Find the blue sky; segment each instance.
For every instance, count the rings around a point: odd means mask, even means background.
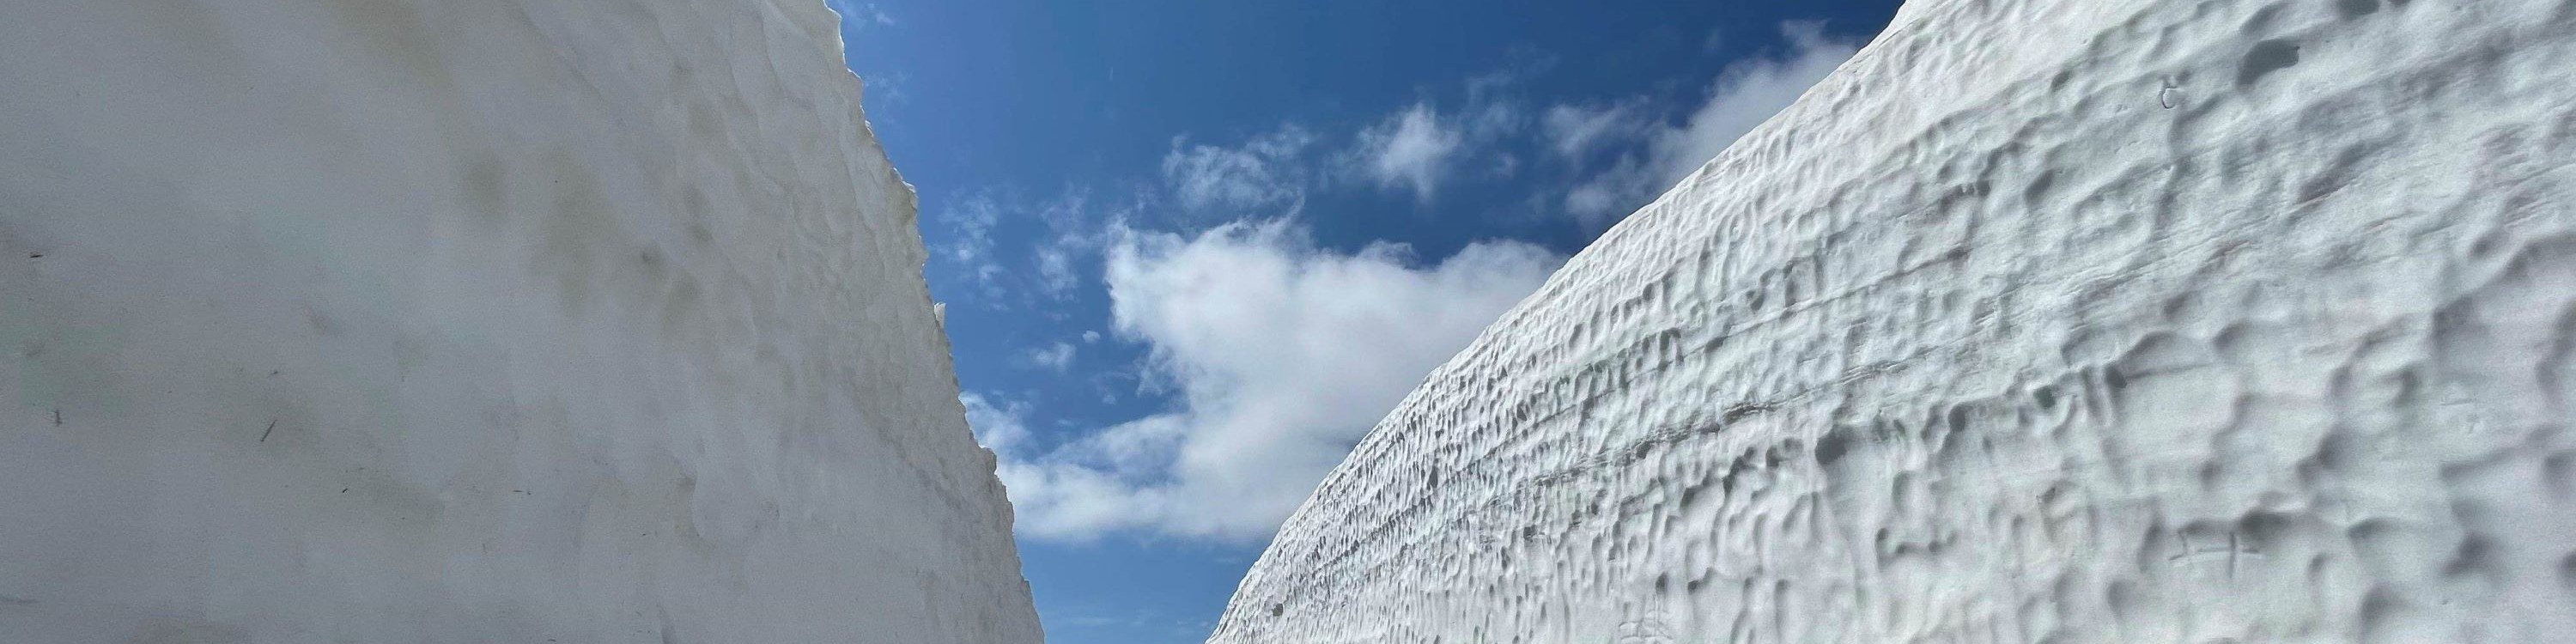
[[[919,191],[932,292],[943,303],[971,424],[1002,462],[1018,518],[1021,553],[1050,642],[1057,644],[1199,642],[1274,529],[1350,445],[1422,378],[1591,238],[1785,104],[1878,31],[1894,11],[1894,0],[1813,3],[1266,0],[1235,2],[972,0],[830,0],[842,14],[851,67],[865,80],[867,114],[899,170]]]

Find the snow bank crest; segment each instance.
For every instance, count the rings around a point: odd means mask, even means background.
[[[2178,641],[2543,642],[2576,634],[2576,372],[2576,67],[2576,18],[2562,1],[2098,2],[1913,2],[1890,30],[1799,101],[1578,256],[1390,414],[1292,518],[1238,590],[1211,642],[1585,642]]]

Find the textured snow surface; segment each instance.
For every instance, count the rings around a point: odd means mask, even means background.
[[[972,444],[924,282],[911,200],[859,117],[857,83],[842,66],[835,19],[818,0],[122,0],[0,1],[0,642],[747,642],[1028,643],[1039,638],[990,455]]]
[[[1788,110],[1599,241],[1419,389],[1315,492],[1244,581],[1213,642],[2185,642],[2576,642],[2576,279],[2576,4],[2563,0],[2362,0],[2206,1],[1938,0],[1909,4],[1886,34]]]

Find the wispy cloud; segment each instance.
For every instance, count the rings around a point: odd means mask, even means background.
[[[1076,346],[1070,343],[1058,341],[1044,347],[1030,349],[1022,353],[1023,360],[1032,365],[1061,373],[1067,372],[1073,364],[1077,351]]]
[[[1596,150],[1616,142],[1633,138],[1653,125],[1646,103],[1640,99],[1603,104],[1563,104],[1551,106],[1541,118],[1541,128],[1549,148],[1566,161],[1579,164]]]
[[[1043,201],[1024,199],[1014,189],[986,188],[951,198],[936,211],[935,219],[945,235],[931,248],[933,259],[949,266],[972,283],[971,301],[989,308],[1033,303],[1041,298],[1059,300],[1069,297],[1084,281],[1084,261],[1095,256],[1101,244],[1098,215],[1093,213],[1091,191],[1070,187]]]
[[[1058,296],[1068,293],[1079,284],[1080,278],[1074,265],[1075,256],[1081,247],[1071,238],[1060,238],[1055,242],[1035,249],[1034,256],[1041,286],[1046,293]]]
[[[977,264],[988,261],[992,249],[991,230],[1000,218],[1001,209],[992,192],[976,192],[944,210],[941,218],[957,233],[946,249],[949,258],[960,263]]]
[[[1023,404],[1013,402],[997,404],[983,395],[967,391],[959,397],[965,409],[966,418],[979,443],[998,453],[1019,452],[1031,437],[1024,419],[1029,409]]]
[[[1038,208],[1036,216],[1046,227],[1048,235],[1031,250],[1031,260],[1036,273],[1039,291],[1050,298],[1062,300],[1083,282],[1077,262],[1095,252],[1101,242],[1094,228],[1097,218],[1092,212],[1091,194],[1086,190],[1069,188],[1056,198]]]
[[[861,76],[861,84],[866,96],[866,103],[872,109],[882,108],[901,103],[907,102],[908,96],[903,88],[909,85],[908,76],[898,71],[886,71]]]
[[[1382,189],[1411,193],[1418,204],[1430,204],[1446,184],[1459,180],[1493,180],[1512,176],[1520,169],[1520,157],[1509,140],[1528,129],[1531,116],[1515,93],[1526,78],[1545,69],[1549,63],[1539,59],[1469,78],[1464,83],[1465,102],[1453,110],[1440,108],[1435,101],[1424,98],[1395,111],[1356,132],[1352,146],[1338,157],[1345,172]]]
[[[1223,209],[1231,216],[1239,216],[1253,210],[1295,203],[1301,199],[1309,173],[1302,158],[1314,136],[1292,123],[1273,132],[1257,136],[1234,148],[1190,143],[1186,137],[1176,137],[1160,168],[1176,203],[1190,210]]]
[[[1426,101],[1389,116],[1383,121],[1360,132],[1357,136],[1356,158],[1365,174],[1379,185],[1389,189],[1409,189],[1421,203],[1431,201],[1451,161],[1451,155],[1460,149],[1464,137],[1457,125],[1449,122]]]
[[[1703,102],[1678,125],[1652,123],[1634,127],[1621,120],[1637,115],[1614,106],[1563,105],[1550,109],[1548,128],[1560,152],[1578,153],[1597,143],[1621,137],[1644,137],[1644,148],[1568,190],[1564,207],[1588,223],[1597,225],[1643,203],[1715,157],[1731,143],[1795,101],[1808,88],[1825,77],[1858,50],[1862,42],[1826,36],[1819,22],[1793,21],[1780,26],[1790,48],[1776,56],[1751,58],[1729,65],[1710,85]]]
[[[897,24],[896,19],[886,12],[876,3],[859,3],[846,0],[825,0],[825,6],[841,16],[843,24],[853,31],[857,31],[872,27],[891,27]]]
[[[948,230],[947,241],[934,250],[940,260],[950,264],[961,274],[970,278],[974,287],[987,298],[999,297],[1002,292],[1001,279],[1005,271],[994,258],[993,229],[1002,218],[1003,206],[994,192],[989,190],[976,192],[954,200],[942,207],[937,218]]]
[[[1265,537],[1364,433],[1430,370],[1540,283],[1562,258],[1518,242],[1480,242],[1435,265],[1417,266],[1404,245],[1378,244],[1349,255],[1314,249],[1291,223],[1234,223],[1194,236],[1129,231],[1108,251],[1107,274],[1116,332],[1149,347],[1148,369],[1175,388],[1175,410],[1117,425],[1045,452],[1007,449],[1001,469],[1026,536],[1084,541],[1120,531],[1231,540]]]

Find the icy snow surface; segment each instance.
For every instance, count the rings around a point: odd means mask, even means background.
[[[1799,102],[1599,241],[1411,395],[1302,506],[1241,586],[1211,641],[1227,643],[2120,642],[2576,642],[2576,307],[2576,4],[2565,0],[2328,0],[2236,1],[1929,0],[1910,4],[1881,38]]]
[[[836,21],[819,0],[35,0],[0,2],[0,642],[738,642],[1033,643],[1039,638],[990,455],[972,444],[925,285],[910,193],[891,170],[857,111],[858,84],[841,65]]]

